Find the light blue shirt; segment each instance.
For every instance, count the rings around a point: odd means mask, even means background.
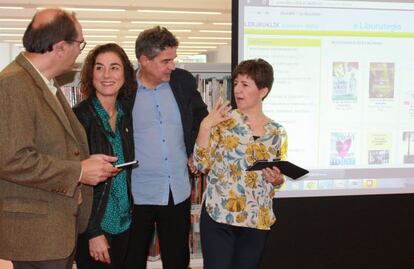
[[[144,205],[167,205],[169,198],[169,190],[171,189],[175,205],[181,202],[190,196],[191,189],[187,165],[187,158],[180,112],[176,101],[169,83],[163,83],[159,85],[154,89],[147,89],[138,79],[138,89],[133,110],[133,120],[135,151],[135,155],[139,162],[139,168],[132,170],[132,192],[135,204]]]

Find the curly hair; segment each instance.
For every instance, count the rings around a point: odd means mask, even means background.
[[[252,59],[243,61],[238,64],[234,70],[232,76],[233,81],[239,75],[245,75],[254,81],[259,90],[268,87],[268,93],[261,99],[265,99],[270,92],[273,84],[274,78],[274,74],[273,67],[266,61],[260,58],[256,59]]]
[[[117,98],[128,96],[137,88],[137,85],[134,68],[128,57],[123,49],[118,45],[114,43],[110,43],[106,44],[97,46],[89,52],[85,60],[81,71],[80,78],[80,87],[81,93],[88,97],[96,94],[96,89],[93,83],[93,78],[94,66],[95,66],[97,57],[101,54],[109,52],[112,52],[118,55],[123,65],[125,81],[120,90]]]
[[[157,26],[146,30],[140,33],[135,43],[135,53],[138,60],[141,55],[145,55],[148,59],[152,60],[162,51],[169,47],[178,47],[179,43],[177,39],[169,30],[164,27]]]

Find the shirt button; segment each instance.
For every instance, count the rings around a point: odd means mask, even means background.
[[[165,142],[165,139],[163,139],[162,142]]]
[[[77,151],[73,151],[75,152],[73,153],[75,156],[79,156],[80,155],[80,151],[79,150],[75,150]]]
[[[167,156],[166,158],[165,156],[165,160],[168,160]]]
[[[162,124],[162,121],[160,121],[160,124]]]

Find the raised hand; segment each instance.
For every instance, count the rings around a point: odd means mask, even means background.
[[[229,103],[229,101],[224,101],[220,98],[215,105],[208,115],[208,116],[205,117],[201,123],[201,126],[205,128],[210,129],[218,124],[231,118],[228,112],[232,109]]]
[[[207,147],[209,143],[208,139],[210,134],[211,128],[222,122],[227,120],[231,118],[229,114],[231,107],[228,101],[223,102],[221,98],[220,98],[208,115],[202,120],[196,142],[200,146]]]

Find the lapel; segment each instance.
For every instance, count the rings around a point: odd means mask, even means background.
[[[16,62],[22,66],[30,75],[34,81],[36,85],[38,90],[40,90],[45,101],[59,119],[61,123],[64,127],[68,134],[76,141],[79,141],[76,138],[70,123],[70,113],[72,113],[67,110],[71,110],[61,91],[59,86],[55,82],[55,86],[58,88],[56,98],[50,90],[38,72],[28,60],[21,53],[16,57]]]
[[[173,71],[171,75],[171,78],[169,83],[172,91],[175,98],[182,118],[185,113],[184,110],[185,110],[183,98],[182,93],[181,85],[178,80],[179,79],[175,79],[175,72]]]
[[[55,87],[57,87],[56,97],[60,103],[62,107],[64,112],[64,116],[66,120],[64,123],[65,128],[72,136],[76,141],[81,142],[86,141],[87,139],[85,135],[84,129],[79,122],[73,112],[66,98],[60,88],[55,81]]]

